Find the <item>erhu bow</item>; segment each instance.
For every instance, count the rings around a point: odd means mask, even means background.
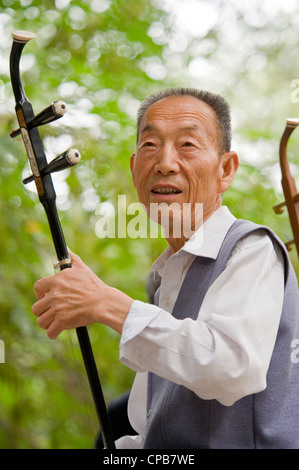
[[[19,129],[11,133],[11,138],[21,134],[27,153],[31,169],[32,175],[23,180],[24,185],[34,180],[39,198],[45,210],[49,224],[58,260],[55,267],[60,269],[71,268],[71,263],[57,211],[56,204],[56,196],[51,176],[52,172],[61,170],[77,163],[81,159],[78,150],[72,149],[61,154],[48,164],[44,151],[40,135],[38,130],[38,126],[51,122],[62,117],[67,108],[62,101],[57,101],[35,116],[30,102],[25,95],[20,76],[19,64],[22,51],[27,42],[37,35],[27,31],[13,31],[13,42],[10,57],[10,67],[11,81],[16,103],[15,109],[19,125]],[[88,334],[87,327],[78,327],[76,331],[99,420],[105,448],[114,450],[115,446],[101,386]]]
[[[281,138],[279,150],[280,164],[282,176],[281,182],[285,198],[285,201],[273,207],[275,213],[279,214],[283,212],[286,205],[287,208],[294,239],[287,242],[286,246],[288,250],[291,250],[291,245],[295,243],[298,256],[299,258],[299,196],[294,178],[291,173],[287,157],[287,147],[288,141],[293,131],[299,124],[299,119],[287,119],[286,126]]]

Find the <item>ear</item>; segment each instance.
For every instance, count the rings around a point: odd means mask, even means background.
[[[133,184],[135,185],[134,179],[135,181],[134,174],[134,166],[135,158],[136,154],[132,154],[130,158],[130,166],[132,178]]]
[[[225,153],[221,156],[220,167],[220,171],[221,169],[219,180],[219,193],[224,193],[228,188],[232,182],[237,171],[239,165],[239,161],[237,153],[233,151]]]

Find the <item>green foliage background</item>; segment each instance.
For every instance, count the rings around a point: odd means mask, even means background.
[[[50,341],[37,326],[31,311],[35,298],[33,286],[36,279],[53,274],[54,253],[44,213],[32,188],[24,188],[20,180],[30,172],[21,139],[11,140],[8,133],[17,126],[8,68],[12,29],[32,30],[38,36],[26,46],[22,56],[22,77],[27,95],[37,113],[56,99],[66,100],[68,112],[63,119],[40,129],[49,159],[70,147],[78,147],[83,157],[78,166],[53,177],[61,220],[68,246],[75,252],[106,282],[141,300],[147,300],[145,285],[150,266],[166,245],[163,239],[100,238],[96,235],[97,209],[102,202],[109,201],[116,207],[118,194],[126,194],[129,203],[137,200],[130,177],[129,158],[135,147],[135,119],[138,103],[150,92],[170,86],[188,85],[223,93],[231,103],[234,123],[234,147],[238,152],[242,163],[238,175],[223,200],[235,215],[269,225],[285,241],[292,236],[287,214],[276,216],[271,207],[282,201],[278,155],[279,140],[284,128],[286,117],[297,117],[299,113],[293,81],[298,77],[297,61],[299,42],[297,2],[286,5],[284,1],[239,2],[235,1],[143,0],[43,0],[2,0],[0,10],[0,135],[1,141],[0,170],[0,338],[5,342],[5,363],[0,365],[0,449],[34,448],[92,448],[98,430],[98,426],[75,335],[71,332],[63,332],[56,341]],[[118,335],[99,325],[94,325],[89,330],[107,403],[131,386],[134,374],[118,362]],[[294,134],[289,145],[289,156],[295,177],[298,139]],[[297,257],[294,249],[290,256],[297,270]],[[199,24],[194,30],[194,18]]]

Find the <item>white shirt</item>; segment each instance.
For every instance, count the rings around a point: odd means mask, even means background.
[[[284,290],[284,273],[282,253],[274,250],[271,241],[264,231],[260,230],[238,242],[231,255],[226,268],[209,289],[205,297],[196,320],[186,318],[182,320],[174,318],[171,314],[179,291],[187,271],[196,256],[204,256],[216,259],[224,237],[236,218],[222,205],[202,226],[185,244],[178,252],[173,253],[169,246],[152,266],[162,278],[159,301],[159,307],[139,301],[134,301],[124,325],[120,345],[120,361],[137,372],[130,396],[128,409],[129,419],[138,436],[124,436],[116,442],[117,448],[142,448],[145,434],[147,387],[147,372],[150,371],[176,383],[184,385],[203,399],[215,399],[225,406],[229,406],[244,396],[264,390],[266,386],[266,376],[276,337],[281,314]]]

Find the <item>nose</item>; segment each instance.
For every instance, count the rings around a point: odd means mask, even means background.
[[[157,156],[157,160],[155,164],[154,169],[155,173],[165,175],[178,173],[180,171],[180,167],[178,161],[178,156],[176,150],[173,146],[169,145],[164,145],[160,151]]]

